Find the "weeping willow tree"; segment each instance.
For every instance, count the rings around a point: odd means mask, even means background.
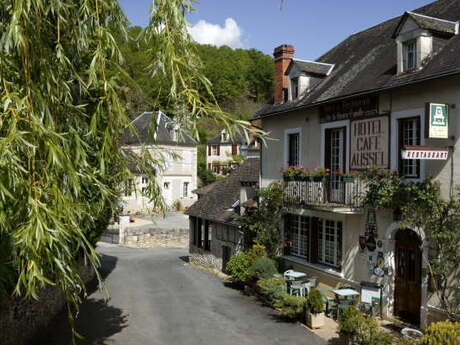
[[[67,301],[71,320],[86,289],[77,271],[78,264],[83,260],[96,269],[99,264],[94,245],[101,230],[105,228],[120,194],[120,186],[130,177],[127,162],[129,158],[123,151],[119,139],[129,123],[120,94],[119,76],[124,73],[121,67],[123,58],[113,37],[114,33],[123,35],[128,24],[117,0],[2,0],[0,6],[0,295],[14,294],[28,298],[38,298],[40,290],[46,286],[57,286]],[[200,62],[192,47],[185,16],[192,9],[190,0],[154,0],[151,9],[151,19],[141,38],[155,43],[149,53],[151,60],[150,73],[170,80],[168,92],[171,101],[188,109],[179,113],[176,119],[183,129],[198,133],[196,123],[205,118],[222,122],[232,130],[232,120],[196,91],[198,85],[212,95],[210,84],[200,72]],[[151,168],[152,164],[161,165],[161,158],[144,149],[136,165],[150,177],[149,195],[155,207],[163,205]]]

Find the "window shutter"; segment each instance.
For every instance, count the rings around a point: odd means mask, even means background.
[[[217,155],[220,156],[220,145],[217,145]]]
[[[232,155],[237,155],[237,145],[233,144],[232,147]]]
[[[208,170],[212,170],[212,166],[211,163],[208,163]]]
[[[330,169],[331,167],[331,131],[330,129],[326,129],[325,132],[325,153],[324,151],[325,158],[324,156],[325,167],[326,169]]]
[[[208,146],[208,156],[211,156],[211,147],[213,146],[209,145]]]

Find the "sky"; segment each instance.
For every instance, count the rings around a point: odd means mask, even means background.
[[[211,44],[218,46],[227,45],[233,48],[254,48],[272,56],[274,48],[282,44],[292,44],[295,48],[295,56],[300,59],[315,60],[346,38],[350,35],[412,10],[416,9],[431,2],[430,0],[284,0],[280,9],[281,0],[200,0],[194,4],[196,11],[188,16],[191,35],[197,42]],[[121,5],[132,25],[144,26],[148,23],[149,9],[152,0],[120,0]]]

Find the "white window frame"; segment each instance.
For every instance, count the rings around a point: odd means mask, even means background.
[[[405,41],[402,43],[403,61],[403,70],[404,72],[408,72],[416,70],[418,66],[417,67],[418,47],[418,39],[413,39]],[[409,69],[409,45],[413,45],[414,46],[413,57],[413,67]]]
[[[342,256],[343,254],[343,242],[344,225],[343,221],[323,218],[321,218],[322,222],[322,236],[321,241],[322,241],[320,257],[319,258],[319,262],[324,265],[328,266],[332,266],[338,269],[341,265],[338,264],[337,252],[338,248],[338,230],[337,223],[340,222],[342,223],[342,229],[341,227],[342,235],[341,233],[342,239]],[[333,263],[327,263],[325,259],[326,255],[326,222],[328,221],[334,223],[334,240]],[[343,256],[342,259],[343,261]]]
[[[327,129],[331,129],[346,128],[344,141],[345,143],[345,171],[349,171],[349,164],[350,156],[349,158],[350,150],[350,120],[341,120],[343,121],[338,121],[327,123],[321,124],[321,131],[320,154],[320,163],[321,167],[325,167],[325,133]]]
[[[186,181],[184,183],[183,181],[182,188],[182,197],[188,197],[188,191],[190,183],[191,182]]]
[[[284,132],[284,164],[286,167],[289,163],[289,135],[292,134],[299,134],[299,148],[298,152],[299,158],[299,166],[303,166],[302,151],[302,128],[298,127],[299,128],[294,128],[286,129]]]
[[[419,117],[420,119],[420,145],[423,146],[425,145],[425,108],[416,108],[414,109],[410,109],[391,113],[391,132],[390,132],[395,139],[391,140],[390,149],[390,166],[391,170],[395,171],[399,171],[399,126],[399,119]],[[426,177],[426,160],[420,160],[420,178],[405,178],[405,180],[412,182],[419,182],[423,181]]]
[[[218,155],[219,151],[218,146],[220,145],[212,144],[211,147],[211,156],[220,156]]]

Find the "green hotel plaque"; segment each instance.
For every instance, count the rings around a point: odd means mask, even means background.
[[[449,106],[446,104],[428,103],[426,117],[427,115],[427,138],[438,139],[448,139],[448,122]]]

